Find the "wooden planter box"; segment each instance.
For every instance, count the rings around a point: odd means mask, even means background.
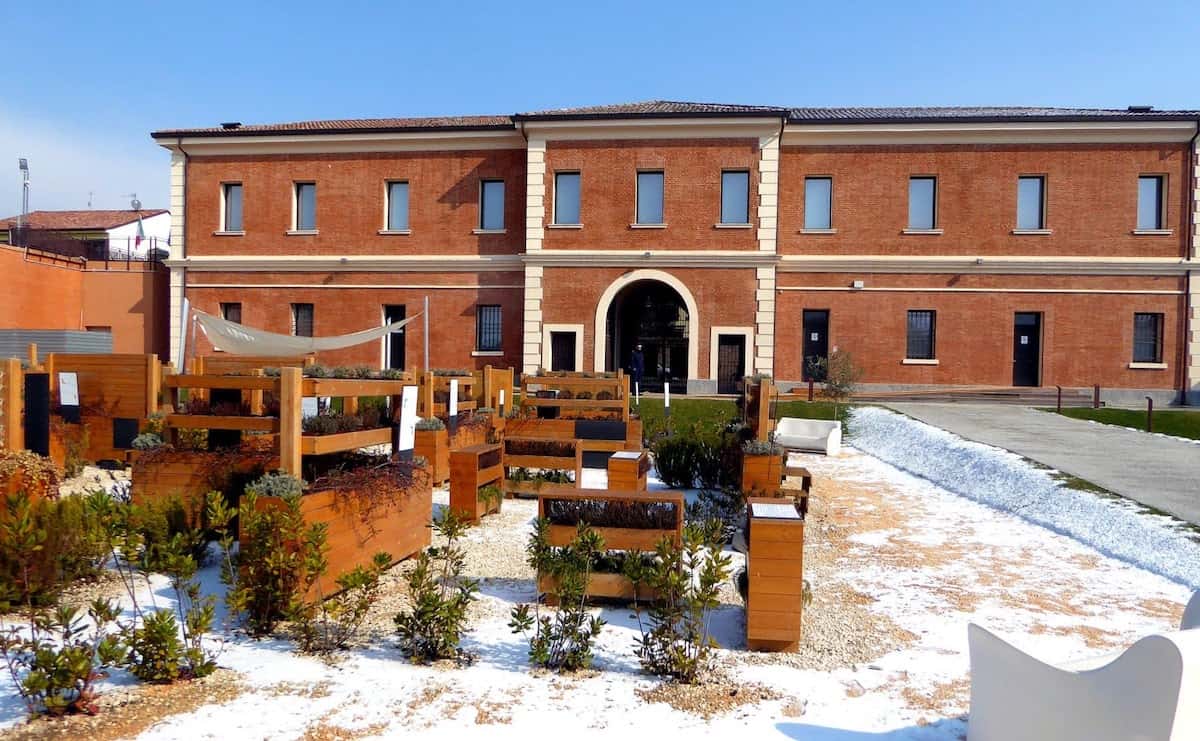
[[[504,475],[503,452],[500,444],[481,444],[454,451],[450,454],[450,490],[449,505],[451,510],[470,522],[477,522],[485,515],[501,511],[503,496],[492,502],[482,501],[479,496],[479,490],[491,484],[501,488]]]
[[[583,446],[579,440],[567,440],[546,438],[514,437],[505,436],[505,464],[511,467],[575,471],[577,482],[581,480]],[[573,448],[573,454],[560,456],[550,455],[516,454],[509,452],[509,443],[520,443],[525,441],[550,442],[558,444],[567,444]]]
[[[533,499],[543,493],[549,493],[575,490],[577,484],[564,484],[547,482],[521,481],[515,481],[505,478],[503,488],[504,494],[516,497]],[[506,470],[511,467],[506,464]]]
[[[422,469],[415,469],[413,482],[408,490],[398,490],[393,498],[383,501],[370,501],[358,497],[355,492],[319,491],[306,494],[301,498],[301,511],[307,524],[325,523],[326,527],[328,569],[313,587],[310,596],[329,596],[338,592],[337,577],[359,566],[370,566],[375,554],[381,551],[389,553],[393,563],[415,555],[431,544],[432,498],[432,484]],[[256,505],[258,510],[285,505],[278,497],[260,497]]]
[[[747,544],[746,565],[748,588],[746,603],[746,634],[748,647],[752,650],[779,651],[796,651],[799,647],[803,606],[803,554],[804,520],[797,506],[787,499],[769,498],[749,498],[748,503]]]
[[[681,492],[669,491],[645,492],[563,488],[559,490],[543,491],[538,496],[538,517],[546,517],[548,512],[548,502],[553,500],[603,501],[610,502],[667,503],[675,506],[675,522],[671,528],[636,528],[593,526],[593,530],[603,537],[605,550],[621,550],[651,552],[665,536],[677,544],[681,544],[684,519],[684,497]],[[559,547],[567,545],[574,539],[577,529],[575,525],[558,525],[550,524],[548,537],[550,544]]]
[[[440,430],[419,430],[415,431],[414,448],[414,455],[423,457],[428,460],[433,484],[438,486],[449,479],[449,449],[447,432],[444,428]]]
[[[391,442],[392,436],[392,430],[389,426],[380,428],[325,435],[302,435],[301,440],[301,452],[305,455],[319,455],[345,451],[351,451],[366,447],[387,444]]]
[[[613,490],[636,491],[643,492],[647,490],[647,481],[650,462],[647,451],[620,451],[615,453],[609,458],[607,466],[608,480],[608,489]]]
[[[463,424],[458,426],[453,435],[448,435],[448,450],[454,451],[459,449],[487,443],[490,425],[484,424],[467,425]]]
[[[209,467],[213,456],[205,452],[178,451],[150,456],[140,451],[132,461],[131,480],[131,495],[133,504],[144,504],[151,501],[178,497],[189,511],[196,507],[203,507],[208,492],[212,490]],[[235,473],[247,474],[252,472],[250,464],[235,469]],[[277,469],[279,463],[277,458],[266,467],[265,472]]]
[[[622,574],[608,573],[591,573],[585,591],[585,597],[594,598],[633,601],[635,597],[634,583]],[[553,606],[557,601],[553,594],[558,586],[558,580],[550,575],[539,574],[537,583],[539,592],[545,595],[545,603]],[[653,601],[658,599],[660,595],[657,591],[643,585],[637,592],[636,599],[643,601]]]
[[[784,454],[754,455],[743,453],[742,464],[742,477],[741,490],[745,493],[757,493],[772,497],[781,487],[783,480]]]

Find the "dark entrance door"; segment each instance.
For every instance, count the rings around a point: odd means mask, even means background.
[[[551,353],[551,371],[574,371],[579,370],[575,367],[576,347],[576,340],[577,336],[575,332],[568,332],[552,331],[550,335]]]
[[[825,374],[823,369],[814,368],[814,363],[819,360],[825,360],[828,356],[828,336],[829,310],[812,310],[804,309],[803,314],[803,337],[802,380],[812,380],[820,382],[825,380]]]
[[[390,333],[385,339],[385,364],[387,368],[404,370],[406,361],[405,348],[405,333],[403,329]],[[406,317],[406,305],[384,305],[384,317],[385,323],[403,321]]]
[[[632,353],[638,344],[642,346],[644,369],[641,391],[659,392],[669,383],[675,393],[685,392],[688,367],[689,317],[685,304],[679,294],[667,284],[654,280],[641,280],[630,284],[619,292],[610,306],[607,318],[608,336],[608,353],[606,366],[610,371],[619,368],[630,369]]]
[[[1041,314],[1034,312],[1016,312],[1014,323],[1013,378],[1013,386],[1031,386],[1035,387],[1040,385],[1040,360]]]
[[[718,335],[717,382],[717,392],[721,394],[735,394],[738,390],[738,384],[745,375],[745,338],[741,335],[723,335]]]

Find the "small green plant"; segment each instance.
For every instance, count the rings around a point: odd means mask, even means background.
[[[7,498],[0,512],[0,609],[9,609],[15,605],[44,606],[53,603],[64,584],[97,574],[107,557],[103,534],[96,518],[91,515],[85,497],[67,497],[59,500],[35,499],[22,491]]]
[[[123,663],[127,649],[114,627],[119,610],[112,600],[95,600],[90,606],[85,617],[81,609],[61,605],[46,614],[31,614],[27,626],[11,626],[0,632],[0,653],[3,657],[10,677],[31,716],[97,712],[95,682],[107,675],[107,669]]]
[[[840,420],[839,407],[846,403],[856,390],[864,372],[862,368],[856,365],[850,353],[834,348],[827,358],[815,358],[810,362],[813,377],[824,380],[824,394],[834,401],[834,418]]]
[[[383,380],[404,380],[406,377],[405,370],[388,368],[379,371],[379,378]]]
[[[327,600],[318,588],[315,598],[298,592],[287,612],[301,650],[310,653],[325,653],[344,648],[358,635],[371,606],[379,597],[381,574],[393,563],[390,554],[381,551],[375,555],[369,567],[359,566],[337,577],[338,593]],[[324,573],[326,566],[322,557],[320,561],[312,560],[308,563],[309,573],[319,576]]]
[[[755,456],[778,455],[783,455],[784,449],[773,440],[765,440],[751,439],[745,441],[742,445],[742,451],[747,455]]]
[[[564,548],[555,548],[549,545],[549,521],[540,517],[535,524],[535,530],[526,549],[528,563],[541,575],[549,576],[554,585],[550,595],[558,606],[551,615],[543,615],[539,605],[520,604],[512,610],[509,626],[513,632],[528,637],[530,643],[529,658],[534,665],[557,671],[573,671],[589,667],[593,657],[593,644],[606,623],[603,619],[588,612],[585,603],[587,585],[597,560],[604,549],[603,538],[594,530],[581,523],[572,542]]]
[[[133,449],[141,451],[153,450],[164,446],[165,442],[161,436],[155,433],[145,432],[138,435],[133,439],[132,444]]]
[[[446,428],[445,424],[440,418],[434,417],[420,418],[416,423],[416,430],[431,431],[445,430]]]
[[[247,493],[253,493],[260,497],[277,497],[281,498],[298,497],[303,494],[303,481],[289,474],[282,472],[272,472],[263,475],[246,486]]]
[[[503,502],[504,494],[502,490],[496,485],[490,485],[479,488],[477,495],[478,501],[484,504],[486,511],[498,510]]]
[[[701,490],[693,501],[687,504],[685,515],[688,524],[701,525],[717,519],[722,525],[722,541],[729,544],[733,536],[744,528],[746,512],[746,496],[739,486],[726,488]]]
[[[412,609],[397,614],[394,618],[402,652],[414,663],[426,663],[443,659],[470,660],[459,646],[466,627],[468,607],[477,599],[478,582],[462,576],[466,557],[457,542],[470,524],[448,508],[432,524],[435,533],[446,540],[445,546],[428,548],[418,556],[416,565],[408,577],[409,592],[413,603]]]
[[[139,626],[128,631],[128,642],[129,652],[127,662],[130,672],[143,681],[162,683],[171,683],[180,676],[184,650],[174,612],[163,608],[145,613]]]
[[[658,600],[645,606],[635,601],[635,609],[641,634],[636,652],[645,671],[689,684],[695,683],[711,669],[712,651],[718,645],[709,632],[711,612],[719,606],[719,586],[731,576],[731,557],[722,552],[722,522],[715,520],[701,525],[691,524],[685,529],[682,548],[665,537],[656,547],[656,558],[650,561],[631,559],[626,562],[625,575],[635,583],[635,596],[643,584],[658,596]]]

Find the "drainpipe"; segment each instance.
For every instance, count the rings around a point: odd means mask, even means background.
[[[1200,138],[1200,120],[1197,120],[1195,132],[1189,141],[1188,150],[1188,167],[1185,181],[1188,186],[1186,190],[1189,217],[1186,221],[1185,236],[1185,256],[1191,267],[1195,265],[1192,252],[1196,231],[1195,190],[1200,184],[1194,175],[1197,163],[1196,152],[1197,139]],[[1189,343],[1192,329],[1191,304],[1191,295],[1192,271],[1189,269],[1185,276],[1184,330],[1183,343],[1183,364],[1184,373],[1181,400],[1184,406],[1190,405],[1189,398],[1191,379],[1188,372],[1190,357]]]

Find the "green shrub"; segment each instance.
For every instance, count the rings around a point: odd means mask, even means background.
[[[435,417],[420,418],[416,423],[416,429],[419,430],[431,431],[444,430],[446,429],[445,423],[439,418]]]
[[[393,369],[390,368],[379,371],[379,378],[385,380],[403,380],[406,376],[405,370],[399,369]]]
[[[79,578],[94,576],[105,562],[108,553],[99,521],[91,514],[85,497],[68,497],[58,500],[34,499],[23,493],[8,497],[0,515],[0,609],[9,610],[15,605],[40,606],[52,604],[64,585]]]
[[[479,502],[484,503],[487,509],[491,509],[499,505],[504,498],[504,494],[500,487],[493,485],[489,485],[480,488],[477,493],[477,498]]]
[[[761,456],[768,455],[781,455],[785,452],[783,448],[772,440],[764,440],[752,439],[745,441],[742,445],[742,449],[745,454]]]
[[[731,576],[731,557],[721,551],[721,522],[712,521],[702,526],[691,524],[685,530],[682,548],[665,538],[656,547],[656,558],[650,561],[632,560],[627,562],[626,574],[635,584],[635,595],[641,591],[638,587],[645,585],[659,597],[646,607],[635,601],[635,609],[641,634],[636,653],[646,671],[684,683],[695,683],[711,669],[712,649],[718,645],[709,632],[710,613],[719,606],[719,586]]]
[[[446,539],[445,546],[427,549],[418,556],[415,567],[408,576],[409,593],[413,603],[412,609],[398,614],[394,618],[402,652],[414,663],[426,663],[442,659],[467,660],[459,645],[466,626],[468,607],[477,599],[478,582],[461,576],[466,559],[457,542],[469,525],[453,511],[445,510],[432,523],[436,534]]]
[[[127,649],[114,627],[119,610],[112,600],[96,600],[90,605],[85,619],[81,609],[61,605],[47,614],[32,614],[27,626],[9,626],[0,632],[0,652],[7,666],[8,673],[31,716],[45,714],[57,716],[75,712],[93,714],[97,711],[95,682],[106,675],[106,669],[118,665],[124,660]]]
[[[320,592],[312,598],[299,591],[286,613],[302,651],[313,653],[325,653],[346,647],[359,632],[370,608],[379,598],[381,573],[391,565],[392,558],[387,552],[376,553],[369,567],[358,566],[336,578],[339,590],[337,594],[327,599]],[[319,559],[312,558],[307,565],[318,577],[324,573],[326,566],[323,556]]]
[[[149,432],[145,432],[138,435],[133,439],[132,444],[133,449],[143,451],[156,449],[164,446],[165,442],[161,436],[155,433]]]
[[[179,676],[183,658],[184,648],[179,636],[179,628],[172,610],[163,609],[150,611],[143,615],[141,625],[129,631],[127,666],[132,674],[143,681],[166,683],[174,682]]]
[[[261,497],[277,497],[281,498],[298,497],[303,494],[303,483],[300,479],[283,472],[272,472],[262,476],[246,486],[246,492],[255,494]]]
[[[540,575],[549,576],[556,583],[550,595],[558,606],[551,615],[542,615],[540,605],[520,604],[512,610],[509,626],[513,632],[527,636],[530,642],[529,657],[534,665],[557,671],[572,671],[589,667],[593,658],[592,647],[606,622],[598,616],[590,615],[585,606],[586,586],[604,546],[603,538],[596,532],[581,523],[571,544],[563,549],[549,546],[549,521],[540,517],[535,524],[535,530],[526,549],[528,563]]]
[[[692,488],[695,481],[702,451],[698,441],[682,435],[657,438],[651,445],[656,470],[660,478],[668,488]]]
[[[728,544],[736,533],[742,530],[745,525],[746,503],[745,494],[736,486],[717,489],[707,489],[700,491],[695,499],[686,506],[686,519],[689,525],[703,525],[714,520],[721,522],[722,541]]]

